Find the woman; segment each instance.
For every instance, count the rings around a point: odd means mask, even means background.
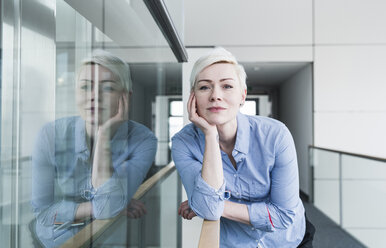
[[[46,247],[58,246],[81,229],[84,225],[84,221],[92,219],[103,219],[115,216],[124,209],[145,177],[152,163],[155,156],[157,141],[152,132],[144,126],[128,119],[129,96],[131,92],[131,79],[128,65],[120,59],[106,52],[96,51],[91,58],[84,60],[77,74],[76,89],[76,104],[81,116],[68,117],[57,120],[44,126],[38,136],[32,158],[33,169],[32,200],[32,206],[37,218],[36,229],[37,235]],[[137,217],[143,213],[144,209],[136,203],[134,207],[140,211],[132,217]]]
[[[247,92],[245,71],[232,54],[222,48],[217,48],[199,59],[194,65],[191,76],[192,89],[188,103],[189,118],[192,123],[186,126],[173,137],[172,155],[188,196],[188,201],[181,204],[179,214],[186,219],[190,219],[197,215],[204,219],[213,220],[221,219],[220,230],[220,247],[297,247],[301,242],[305,233],[305,219],[304,208],[299,197],[298,171],[295,147],[290,133],[283,123],[269,118],[257,116],[249,116],[239,113],[239,108],[245,101]]]

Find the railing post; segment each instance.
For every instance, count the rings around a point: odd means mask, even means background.
[[[339,221],[340,227],[343,227],[343,208],[342,206],[343,202],[342,197],[343,193],[342,186],[342,153],[339,153]]]
[[[309,201],[310,203],[314,203],[314,150],[312,146],[309,146],[308,152],[309,158],[309,180],[310,180],[309,184],[309,188],[310,192],[309,193]]]

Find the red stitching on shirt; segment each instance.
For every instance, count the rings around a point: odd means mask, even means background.
[[[271,217],[268,207],[269,206],[266,206],[269,218],[271,225],[275,228],[273,223]]]

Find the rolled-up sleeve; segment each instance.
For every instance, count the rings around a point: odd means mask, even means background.
[[[219,220],[224,210],[224,194],[226,181],[223,184],[219,189],[216,189],[207,184],[202,178],[201,174],[202,166],[202,160],[203,158],[197,143],[194,139],[185,139],[176,134],[172,139],[172,156],[181,179],[187,193],[189,205],[194,212],[201,218],[209,220]]]
[[[277,137],[275,145],[275,161],[271,173],[271,181],[270,198],[268,202],[259,202],[253,203],[248,206],[248,210],[250,215],[250,222],[255,228],[270,232],[276,229],[286,229],[293,223],[296,215],[305,213],[297,213],[298,206],[301,202],[299,196],[298,167],[295,147],[292,136],[287,128],[284,125]]]

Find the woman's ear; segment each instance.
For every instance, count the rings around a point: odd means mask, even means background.
[[[242,90],[242,100],[240,106],[243,106],[245,102],[247,93],[247,92],[246,88],[245,90]]]

